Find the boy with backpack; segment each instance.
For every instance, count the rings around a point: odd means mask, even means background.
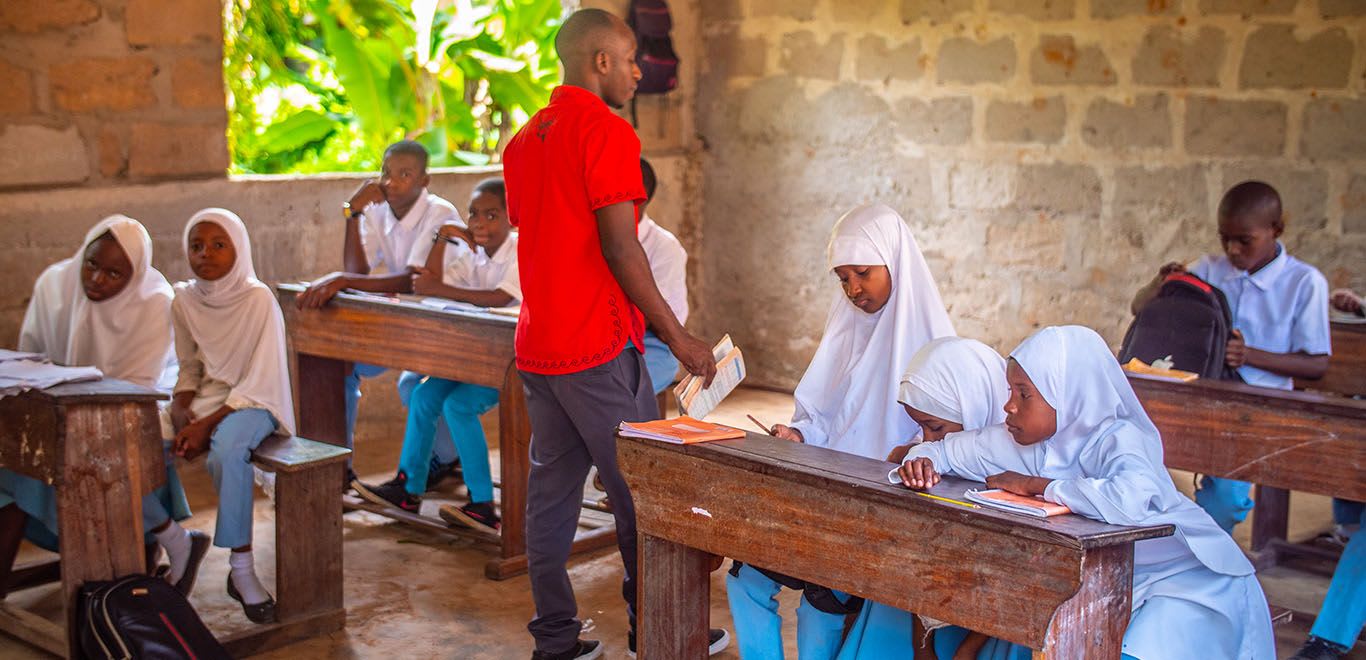
[[[1136,315],[1156,297],[1168,275],[1186,271],[1223,291],[1231,314],[1232,329],[1225,347],[1225,362],[1248,385],[1291,390],[1294,378],[1316,380],[1327,370],[1330,351],[1327,281],[1316,268],[1289,255],[1279,239],[1285,229],[1280,196],[1272,186],[1259,181],[1246,181],[1231,188],[1223,197],[1218,208],[1218,232],[1224,255],[1204,255],[1188,269],[1180,263],[1169,263],[1160,269],[1157,277],[1137,293],[1131,307]],[[1204,476],[1195,499],[1225,531],[1232,532],[1233,527],[1244,519],[1254,504],[1249,497],[1250,483]]]

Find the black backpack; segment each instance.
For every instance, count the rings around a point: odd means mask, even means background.
[[[670,35],[672,24],[671,13],[665,0],[632,0],[628,10],[627,21],[637,40],[636,62],[643,76],[637,84],[636,94],[665,94],[678,86],[678,71],[679,61],[674,49]],[[637,124],[634,97],[632,107],[633,123]]]
[[[1225,364],[1225,347],[1232,334],[1231,313],[1225,296],[1220,289],[1189,273],[1177,272],[1168,275],[1156,296],[1139,311],[1126,332],[1119,357],[1121,364],[1137,358],[1148,364],[1171,355],[1175,369],[1197,373],[1202,378],[1241,381],[1235,370]]]
[[[162,578],[144,575],[131,575],[117,580],[85,583],[80,589],[78,619],[81,655],[86,658],[130,660],[134,659],[157,660],[187,659],[204,660],[230,660],[230,656],[209,631],[185,597]]]

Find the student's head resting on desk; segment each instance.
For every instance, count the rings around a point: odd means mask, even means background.
[[[113,298],[123,291],[133,279],[134,267],[128,255],[111,231],[105,231],[90,242],[85,248],[82,255],[81,284],[86,297],[93,302],[100,302]]]
[[[416,141],[406,140],[391,144],[385,151],[378,185],[395,216],[402,219],[423,194],[430,182],[430,176],[427,170],[429,155],[425,147]]]
[[[1277,253],[1277,239],[1282,235],[1284,228],[1281,199],[1276,190],[1268,184],[1258,181],[1245,181],[1232,187],[1222,198],[1218,210],[1218,231],[1220,242],[1231,265],[1239,270],[1255,273],[1273,260]]]
[[[494,177],[480,181],[475,187],[471,197],[468,209],[468,227],[475,245],[484,248],[485,252],[492,255],[505,243],[511,232],[511,225],[507,214],[505,185],[503,179]]]
[[[563,65],[564,84],[582,88],[597,95],[610,107],[621,109],[634,95],[641,73],[636,63],[636,41],[633,33],[621,18],[600,9],[580,9],[572,14],[563,24],[555,38],[555,49]]]
[[[921,429],[923,442],[940,441],[949,434],[1000,424],[1004,419],[1003,405],[1008,395],[1004,361],[998,353],[979,341],[957,337],[941,337],[928,343],[913,356],[901,379],[897,401]]]

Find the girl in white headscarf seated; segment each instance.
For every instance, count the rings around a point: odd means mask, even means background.
[[[1004,360],[995,350],[976,340],[954,337],[945,337],[929,342],[912,357],[901,378],[897,401],[906,414],[920,427],[920,442],[936,442],[960,432],[977,430],[1002,423],[1006,417],[1003,407],[1008,397]],[[839,654],[839,660],[874,659],[907,656],[907,649],[915,649],[916,657],[935,657],[930,648],[941,658],[980,658],[984,660],[1031,657],[1031,650],[927,619],[923,621],[935,630],[933,647],[928,646],[920,622],[907,611],[879,603],[867,602],[849,632]]]
[[[231,549],[227,593],[241,604],[247,617],[255,623],[274,622],[274,601],[256,575],[251,549],[253,481],[250,452],[272,434],[293,434],[292,398],[287,368],[283,318],[271,289],[256,278],[247,231],[241,220],[231,211],[211,207],[195,214],[185,226],[184,245],[194,279],[176,284],[172,315],[180,369],[170,409],[163,419],[163,432],[174,438],[174,452],[189,461],[207,453],[206,465],[219,496],[214,545]]]
[[[827,253],[829,269],[842,286],[842,294],[833,298],[821,344],[795,392],[796,411],[790,425],[776,425],[770,432],[778,437],[879,459],[917,434],[916,424],[896,406],[900,369],[921,346],[936,338],[955,334],[930,271],[911,233],[897,213],[885,205],[873,204],[852,209],[835,224]],[[782,658],[781,619],[777,612],[778,582],[752,567],[735,565],[727,579],[728,594],[742,658]],[[804,596],[798,608],[798,648],[803,660],[834,658],[843,636],[844,615],[815,608]],[[834,599],[847,602],[847,596],[836,594]]]
[[[1216,658],[1271,659],[1276,656],[1268,607],[1254,570],[1232,539],[1196,504],[1177,491],[1164,465],[1160,434],[1145,413],[1105,342],[1092,330],[1079,326],[1043,328],[1012,352],[1006,375],[1011,389],[1005,425],[950,436],[942,442],[921,444],[910,450],[902,481],[914,489],[932,486],[941,472],[986,482],[988,486],[1065,505],[1076,514],[1118,525],[1175,525],[1174,536],[1135,543],[1132,615],[1122,646],[1125,657],[1146,660],[1161,658]]]
[[[167,373],[173,373],[170,309],[173,292],[163,275],[152,267],[152,243],[146,230],[137,220],[116,214],[97,223],[87,233],[77,254],[47,268],[39,277],[23,321],[17,348],[22,351],[41,353],[57,365],[97,367],[107,377],[155,388]],[[11,562],[22,536],[51,551],[58,550],[56,496],[52,486],[0,468],[0,556]],[[183,580],[190,565],[196,564],[208,549],[208,538],[197,532],[188,532],[175,521],[190,517],[183,489],[168,458],[168,484],[143,499],[143,525],[168,551],[171,561],[170,581],[187,593],[194,580]]]

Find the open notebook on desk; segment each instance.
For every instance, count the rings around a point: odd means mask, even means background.
[[[0,398],[18,394],[31,389],[46,389],[60,384],[98,380],[104,376],[97,367],[65,367],[42,361],[18,359],[0,362]]]

